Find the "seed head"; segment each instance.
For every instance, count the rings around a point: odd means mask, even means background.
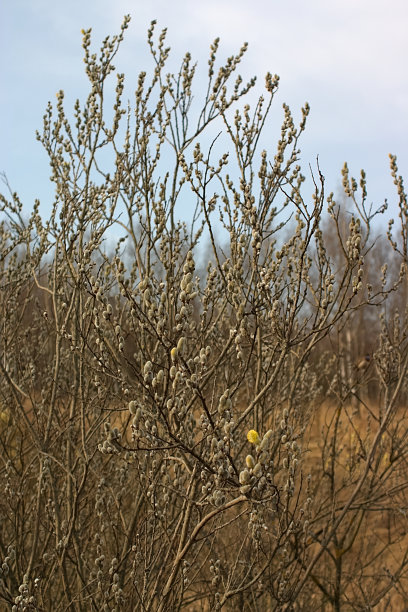
[[[247,455],[246,459],[246,463],[247,467],[251,469],[255,467],[255,461],[252,455]]]

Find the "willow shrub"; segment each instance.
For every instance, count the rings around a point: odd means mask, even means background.
[[[264,93],[252,107],[243,102],[256,83],[235,75],[247,47],[218,65],[218,38],[211,44],[206,88],[194,90],[196,66],[187,52],[176,75],[167,72],[166,30],[156,36],[153,22],[147,34],[154,70],[140,73],[132,101],[123,107],[124,75],[117,73],[113,109],[107,108],[114,60],[128,24],[126,16],[119,35],[104,40],[100,55],[91,52],[91,30],[83,30],[83,50],[90,95],[67,115],[62,90],[55,107],[49,103],[38,138],[49,157],[56,198],[46,220],[37,201],[28,220],[17,194],[2,196],[1,253],[0,421],[1,449],[0,599],[14,610],[267,610],[368,609],[402,591],[406,568],[406,548],[402,548],[406,480],[402,471],[407,451],[406,427],[399,403],[407,371],[406,313],[389,307],[391,295],[406,294],[407,201],[394,156],[390,159],[399,197],[401,230],[395,235],[390,224],[387,258],[402,267],[390,279],[385,265],[374,286],[365,282],[365,257],[375,246],[370,231],[374,214],[366,204],[365,174],[357,181],[343,168],[343,182],[349,214],[345,228],[334,194],[324,195],[324,180],[317,167],[311,195],[300,169],[298,144],[310,108],[306,103],[298,126],[286,104],[278,146],[272,154],[259,148],[280,79],[267,73]],[[374,338],[371,371],[376,373],[378,401],[370,406],[359,395],[359,378],[336,367],[341,356],[327,348],[356,310],[374,306],[379,315],[378,336]],[[321,215],[328,217],[333,257],[329,256]],[[360,415],[351,406],[352,395],[358,399]],[[181,210],[188,210],[189,220],[180,220]],[[319,430],[314,423],[325,414]]]

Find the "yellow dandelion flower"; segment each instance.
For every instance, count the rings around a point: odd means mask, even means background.
[[[250,443],[253,444],[259,444],[260,440],[260,438],[258,432],[254,430],[250,430],[247,434],[247,438]]]

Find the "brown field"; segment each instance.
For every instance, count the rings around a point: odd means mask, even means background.
[[[334,568],[341,558],[341,569],[346,585],[344,593],[350,604],[340,608],[346,610],[362,609],[354,606],[356,592],[360,596],[364,588],[368,587],[367,592],[381,593],[381,577],[394,575],[396,580],[389,590],[385,587],[382,601],[370,609],[380,612],[391,611],[402,611],[408,608],[408,575],[405,566],[398,575],[398,569],[408,550],[408,494],[408,474],[405,447],[400,455],[394,445],[396,439],[405,440],[408,432],[408,420],[406,406],[400,406],[395,411],[390,423],[382,437],[365,485],[361,489],[352,506],[350,515],[338,531],[339,547],[331,542],[328,553],[324,554],[315,575],[324,582],[330,574],[330,564]],[[325,403],[317,413],[306,434],[304,470],[310,470],[318,482],[320,496],[324,492],[330,500],[334,499],[338,509],[350,496],[366,467],[367,453],[379,427],[379,408],[372,404],[358,407],[347,405],[336,408]],[[336,437],[335,456],[331,444],[334,432]],[[370,493],[374,495],[374,503],[365,504]],[[312,609],[330,610],[332,606],[328,605]],[[324,500],[321,511],[325,513]],[[330,490],[334,485],[335,494]],[[320,545],[312,544],[314,549]]]

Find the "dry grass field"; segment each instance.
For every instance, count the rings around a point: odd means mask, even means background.
[[[401,568],[408,552],[408,478],[407,449],[394,446],[398,430],[398,439],[404,441],[408,434],[408,418],[406,406],[400,406],[395,411],[391,425],[382,436],[377,453],[365,485],[361,489],[353,503],[351,513],[339,530],[314,572],[312,579],[325,584],[334,583],[336,571],[341,572],[343,596],[349,604],[343,604],[341,610],[363,609],[361,602],[356,608],[356,601],[361,601],[363,593],[367,593],[367,598],[384,594],[382,601],[369,609],[380,612],[408,610],[408,572],[406,567]],[[363,405],[344,405],[339,408],[324,403],[316,413],[314,421],[310,425],[306,434],[304,469],[310,471],[316,479],[316,485],[319,489],[321,503],[314,531],[320,530],[333,503],[339,508],[346,503],[366,468],[368,451],[379,427],[380,408],[371,403]],[[331,610],[332,606],[328,603],[310,609]],[[375,501],[367,504],[368,497]],[[333,445],[333,433],[337,441]],[[319,541],[319,535],[311,537]],[[315,547],[320,544],[310,544]]]

